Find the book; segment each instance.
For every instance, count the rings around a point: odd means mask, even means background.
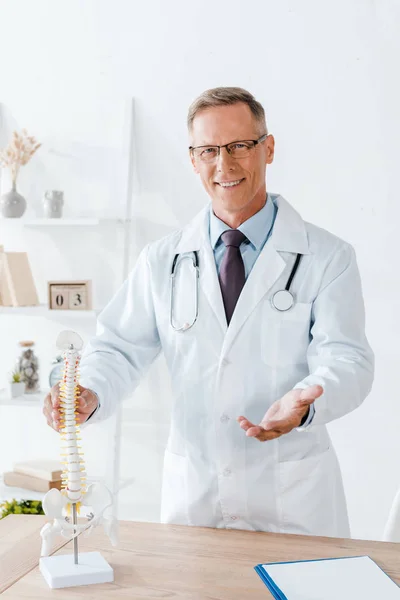
[[[280,600],[377,600],[400,600],[400,587],[368,556],[357,556],[353,557],[337,558],[291,562],[260,564],[254,568],[275,599]]]
[[[23,252],[1,252],[1,270],[0,291],[1,301],[4,306],[37,306],[39,303],[37,292],[30,267],[27,253]]]
[[[5,269],[4,268],[4,248],[1,244],[0,247],[0,305],[4,305],[8,298],[9,303],[11,300],[9,297],[8,286],[7,288],[4,273]],[[3,300],[3,296],[4,298],[6,300]]]
[[[6,486],[21,488],[41,492],[46,492],[53,488],[61,490],[62,484],[62,480],[49,481],[36,477],[34,477],[20,473],[11,471],[3,474],[3,481]]]
[[[43,459],[38,459],[34,460],[30,460],[18,462],[13,465],[13,472],[19,473],[46,480],[51,482],[56,481],[61,479],[62,469],[60,462],[55,460]]]

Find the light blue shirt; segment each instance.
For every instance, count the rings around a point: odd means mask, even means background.
[[[237,228],[246,236],[247,240],[240,245],[240,250],[244,264],[246,280],[263,248],[272,233],[273,228],[277,212],[277,208],[270,194],[267,194],[267,200],[264,206],[255,214]],[[228,230],[232,229],[215,215],[210,206],[210,215],[209,232],[211,245],[213,249],[216,266],[219,275],[221,264],[226,248],[221,238],[221,234]],[[310,424],[314,416],[315,409],[312,403],[306,422],[301,427],[305,427]]]
[[[277,211],[277,209],[269,194],[267,194],[267,200],[262,209],[239,226],[238,229],[246,236],[248,241],[243,242],[240,246],[240,251],[243,259],[245,271],[246,280],[259,255],[271,234]],[[221,262],[226,248],[220,236],[225,231],[232,229],[215,215],[210,207],[210,240],[213,250],[218,274],[219,274]]]

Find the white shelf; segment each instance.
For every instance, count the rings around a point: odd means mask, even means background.
[[[38,407],[42,405],[44,398],[50,389],[44,389],[34,394],[24,394],[15,398],[10,398],[9,392],[7,388],[2,388],[0,391],[0,406],[11,406],[34,407]]]
[[[42,501],[44,496],[48,492],[39,492],[23,488],[19,488],[5,485],[2,475],[0,478],[0,502],[9,501],[15,498],[17,501],[26,500],[38,500]],[[119,491],[128,487],[134,483],[135,478],[120,479],[120,486]],[[102,483],[106,484],[105,478],[101,476],[88,477],[87,482],[89,486],[92,483]],[[82,517],[88,511],[83,510]],[[115,500],[118,502],[118,495]]]
[[[52,227],[75,226],[94,226],[116,224],[122,224],[126,222],[126,220],[122,218],[109,219],[87,218],[84,217],[80,218],[39,218],[31,220],[22,220],[24,227]]]
[[[63,321],[67,318],[76,319],[95,319],[100,310],[101,309],[85,310],[67,310],[49,309],[47,305],[44,304],[36,306],[28,306],[14,307],[0,306],[0,316],[5,315],[28,316],[43,317],[56,320],[61,318]]]
[[[25,500],[37,500],[42,501],[45,494],[45,492],[40,492],[19,488],[8,486],[4,484],[3,477],[0,477],[0,502],[9,501],[13,499],[18,501]]]

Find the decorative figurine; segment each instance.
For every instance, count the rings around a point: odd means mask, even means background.
[[[57,338],[57,348],[64,350],[64,372],[60,385],[61,423],[60,432],[62,443],[62,462],[64,466],[62,490],[52,489],[45,495],[42,504],[45,514],[54,521],[46,524],[41,530],[42,544],[42,557],[39,564],[41,572],[51,588],[57,588],[111,582],[114,578],[113,569],[98,552],[78,553],[78,535],[84,532],[88,534],[97,524],[102,523],[114,547],[117,543],[117,521],[112,517],[103,516],[104,511],[111,506],[113,501],[111,493],[103,483],[93,483],[87,489],[85,467],[80,444],[79,425],[76,418],[76,408],[79,397],[79,373],[80,351],[84,343],[79,335],[71,331],[62,331]],[[50,556],[54,538],[58,534],[73,540],[74,554]],[[90,507],[91,511],[83,523],[78,523],[77,517],[82,506]]]

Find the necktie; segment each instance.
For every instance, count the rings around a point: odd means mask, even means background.
[[[220,236],[226,248],[220,268],[219,279],[228,326],[230,321],[238,299],[245,282],[245,273],[243,260],[240,252],[239,245],[248,238],[239,230],[227,230]]]

